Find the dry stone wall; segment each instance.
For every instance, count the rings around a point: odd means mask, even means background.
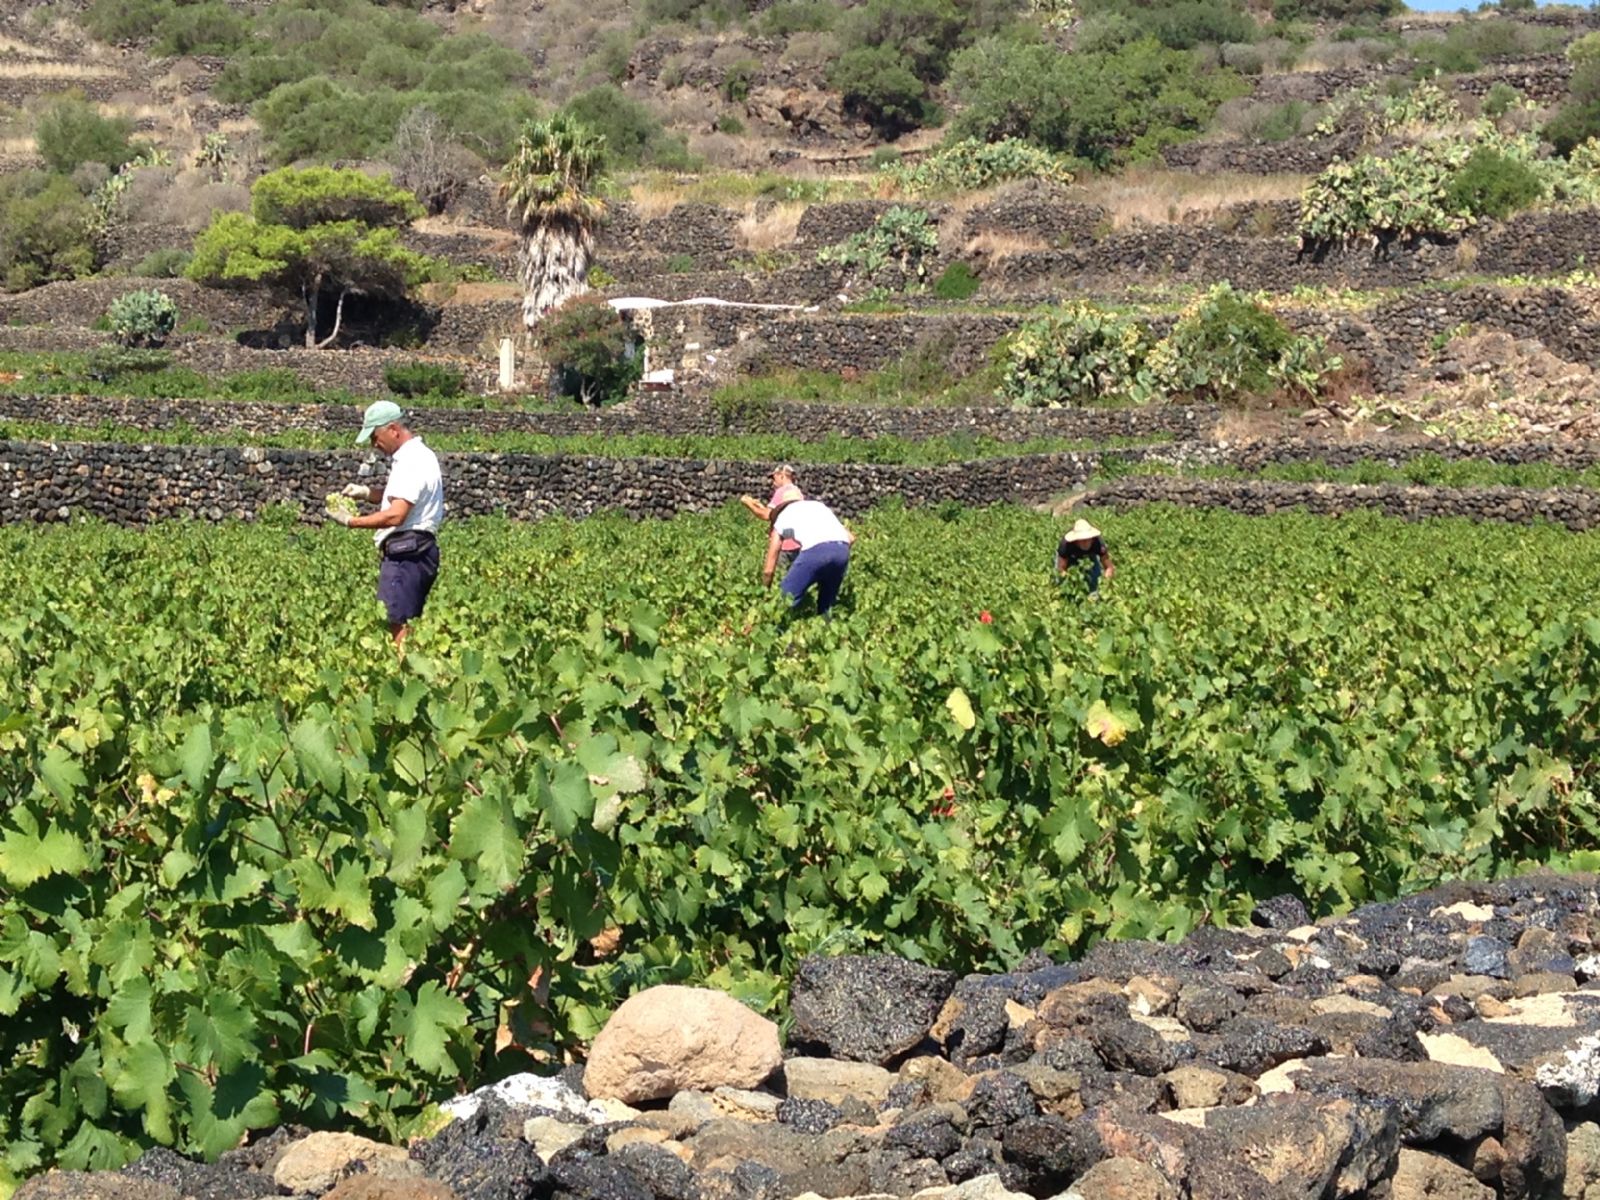
[[[1162,435],[1186,441],[1204,436],[1215,424],[1220,412],[1213,406],[1154,406],[1128,409],[884,408],[780,404],[726,418],[709,405],[680,397],[658,398],[644,393],[619,406],[601,410],[570,409],[521,411],[424,408],[411,412],[410,423],[419,433],[523,433],[555,436],[653,434],[664,435],[769,434],[816,442],[835,435],[863,439],[890,437],[918,440],[961,434],[1012,443],[1044,438],[1094,440]],[[0,419],[73,426],[106,421],[125,428],[153,431],[186,428],[205,433],[224,433],[243,439],[287,431],[350,432],[359,418],[351,406],[47,396],[0,396]]]
[[[127,526],[170,518],[254,520],[273,505],[297,507],[305,520],[320,521],[324,495],[356,477],[383,477],[382,457],[369,452],[84,443],[50,444],[0,441],[0,523],[59,522],[92,517]],[[615,509],[640,518],[714,509],[761,487],[770,464],[666,459],[459,453],[443,455],[451,513],[457,517],[499,513],[521,520],[559,514],[577,518]],[[1600,491],[1587,488],[1448,488],[1126,476],[1095,488],[1089,503],[1106,507],[1164,503],[1266,515],[1298,509],[1330,517],[1367,509],[1410,520],[1447,516],[1523,524],[1547,520],[1577,531],[1600,527]],[[1041,502],[1081,487],[1099,468],[1101,455],[1089,452],[988,459],[946,466],[913,467],[872,464],[806,464],[801,475],[806,491],[851,516],[891,497],[913,506],[953,502],[971,506]],[[1124,458],[1162,457],[1161,450],[1118,452]]]
[[[127,293],[154,288],[165,292],[178,306],[180,323],[199,316],[218,329],[271,329],[284,320],[294,318],[279,300],[260,288],[225,289],[203,287],[185,279],[142,279],[134,277],[102,277],[49,284],[16,294],[0,294],[0,324],[60,327],[89,327],[104,315],[112,301]]]
[[[1292,225],[1269,237],[1247,236],[1217,228],[1174,224],[1136,228],[1089,243],[1015,254],[991,269],[984,278],[986,289],[1023,299],[1076,289],[1104,293],[1135,283],[1208,283],[1225,278],[1242,288],[1287,292],[1300,285],[1368,289],[1409,286],[1465,274],[1496,276],[1561,276],[1588,265],[1600,228],[1600,209],[1582,209],[1569,212],[1528,213],[1501,223],[1487,223],[1461,240],[1423,240],[1379,256],[1361,248],[1331,253],[1318,260],[1299,254]]]
[[[1218,508],[1259,517],[1299,510],[1315,515],[1336,517],[1367,509],[1411,521],[1437,517],[1463,517],[1479,521],[1530,524],[1546,520],[1579,532],[1600,527],[1600,491],[1584,488],[1527,489],[1495,487],[1464,489],[1402,485],[1297,484],[1255,480],[1221,480],[1156,477],[1128,477],[1097,487],[1088,500],[1091,505],[1116,508],[1158,503],[1195,508]]]
[[[382,478],[385,468],[377,454],[225,447],[137,446],[101,443],[48,444],[0,441],[0,523],[59,522],[91,517],[127,526],[171,518],[254,520],[271,506],[296,506],[307,519],[320,520],[325,494],[362,475]],[[639,517],[667,517],[680,512],[710,510],[763,487],[771,464],[682,460],[446,453],[442,457],[450,511],[455,518],[500,513],[521,520],[560,514],[578,518],[615,509]],[[1065,454],[984,460],[951,466],[909,467],[872,464],[808,465],[802,475],[807,491],[850,516],[892,496],[908,504],[1034,502],[1083,484],[1097,460],[1091,454]]]

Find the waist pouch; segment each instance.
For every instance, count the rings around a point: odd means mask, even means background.
[[[392,534],[383,541],[379,547],[382,558],[407,559],[419,557],[435,544],[435,538],[431,532],[423,530],[407,530]]]

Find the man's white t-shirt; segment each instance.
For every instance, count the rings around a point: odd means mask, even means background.
[[[424,444],[419,436],[413,435],[395,451],[391,458],[390,469],[379,507],[387,507],[392,499],[398,498],[411,502],[411,507],[401,526],[375,531],[375,543],[381,545],[390,534],[408,530],[419,530],[437,533],[445,516],[444,491],[439,461],[433,451]]]
[[[815,500],[800,500],[784,506],[773,523],[781,538],[790,538],[799,543],[802,550],[830,542],[849,542],[850,534],[827,505]]]

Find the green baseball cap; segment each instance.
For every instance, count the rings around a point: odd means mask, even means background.
[[[374,432],[379,428],[403,419],[404,413],[399,405],[389,400],[380,400],[374,402],[365,409],[362,428],[356,440],[357,444],[365,444],[369,442]]]

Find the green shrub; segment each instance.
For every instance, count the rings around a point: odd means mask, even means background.
[[[178,314],[177,306],[168,295],[158,290],[139,290],[122,295],[112,302],[106,313],[110,331],[125,348],[151,348],[160,346],[176,327]]]
[[[250,35],[251,25],[248,17],[218,0],[207,0],[202,3],[180,5],[162,20],[155,49],[158,54],[171,56],[186,55],[229,55],[245,44]]]
[[[1253,42],[1259,33],[1255,22],[1237,0],[1178,0],[1164,4],[1151,4],[1130,0],[1083,0],[1082,8],[1085,20],[1102,25],[1095,40],[1102,47],[1108,45],[1108,36],[1120,44],[1150,36],[1171,49],[1191,49],[1197,46]]]
[[[924,83],[935,84],[944,78],[952,54],[982,21],[981,6],[974,5],[966,14],[951,0],[869,0],[848,13],[843,32],[846,48],[892,48],[898,52],[907,69]]]
[[[590,295],[575,296],[544,317],[533,330],[543,359],[552,366],[554,390],[591,406],[621,401],[643,372],[643,355],[620,314],[601,298]]]
[[[734,0],[644,0],[643,15],[650,24],[681,23],[703,28],[723,29],[743,14],[743,8]]]
[[[842,10],[826,0],[780,0],[760,13],[755,22],[757,31],[769,37],[783,37],[800,32],[826,32],[836,27]]]
[[[0,280],[7,289],[18,290],[57,280],[75,279],[92,273],[97,263],[91,226],[94,215],[92,208],[72,182],[58,175],[24,171],[0,175]]]
[[[742,121],[736,116],[732,114],[721,114],[715,123],[715,129],[719,132],[732,136],[738,136],[744,133],[745,127]]]
[[[1546,192],[1538,172],[1532,166],[1490,146],[1478,146],[1454,176],[1446,193],[1446,205],[1482,217],[1501,218],[1537,202]]]
[[[480,32],[447,36],[410,9],[358,0],[297,0],[256,8],[248,38],[238,47],[216,83],[214,95],[227,103],[253,103],[274,160],[379,157],[393,138],[401,116],[422,107],[441,118],[451,140],[493,160],[508,156],[521,125],[540,111],[527,85],[533,71],[528,59]]]
[[[1422,81],[1394,92],[1384,91],[1374,84],[1340,94],[1328,105],[1312,133],[1319,137],[1341,134],[1353,126],[1361,130],[1364,141],[1377,141],[1410,125],[1450,125],[1462,120],[1462,112],[1456,101],[1433,83]]]
[[[1036,408],[1124,401],[1144,402],[1151,394],[1151,379],[1145,364],[1151,349],[1146,332],[1132,318],[1083,302],[1075,302],[1026,323],[996,349],[1003,363],[1001,394],[1016,404]]]
[[[94,0],[82,18],[83,25],[99,40],[113,43],[141,40],[149,37],[177,10],[173,0]]]
[[[70,174],[84,163],[98,163],[113,171],[135,158],[140,150],[129,141],[134,125],[126,119],[103,117],[91,103],[78,96],[64,95],[53,99],[40,114],[35,130],[36,149],[51,170],[61,174]]]
[[[1068,162],[1059,156],[1023,140],[1009,138],[991,142],[968,139],[948,141],[932,154],[913,165],[896,161],[879,169],[901,189],[917,194],[977,190],[1015,179],[1036,179],[1062,185],[1070,184],[1074,178]]]
[[[175,247],[169,247],[152,251],[131,267],[128,273],[133,276],[143,278],[176,278],[182,276],[191,256],[189,251]]]
[[[285,54],[260,53],[244,57],[237,57],[229,61],[217,78],[212,94],[224,103],[249,104],[264,99],[280,86],[301,81],[317,74],[313,66],[303,58]]]
[[[1575,67],[1600,60],[1600,30],[1585,34],[1569,43],[1564,50],[1565,56]]]
[[[161,373],[174,367],[173,355],[164,351],[147,348],[104,348],[91,351],[85,358],[85,375],[102,383],[113,383]]]
[[[447,399],[463,395],[467,389],[464,374],[458,369],[430,362],[415,361],[385,365],[383,371],[384,384],[396,395],[407,398],[428,397]]]
[[[1600,58],[1575,65],[1568,81],[1567,99],[1545,126],[1544,135],[1562,155],[1570,155],[1574,149],[1592,137],[1600,136]]]
[[[605,138],[605,150],[609,164],[615,167],[653,166],[667,170],[690,169],[694,161],[682,139],[667,132],[658,117],[644,104],[626,95],[613,84],[602,84],[581,93],[568,102],[563,111],[570,117]]]
[[[1412,48],[1421,72],[1451,74],[1475,71],[1489,58],[1518,59],[1545,52],[1560,44],[1564,36],[1559,30],[1537,27],[1517,20],[1495,17],[1464,21],[1451,26],[1442,41],[1421,42]]]
[[[840,55],[829,70],[828,83],[841,93],[845,109],[871,125],[880,136],[892,138],[937,121],[938,109],[930,97],[928,86],[918,77],[906,57],[891,46],[857,46]]]
[[[1418,61],[1414,73],[1418,79],[1426,79],[1439,75],[1455,75],[1475,72],[1483,66],[1482,57],[1467,43],[1447,37],[1442,40],[1420,42],[1413,47],[1413,57]]]
[[[1568,104],[1559,109],[1543,129],[1543,134],[1561,155],[1570,155],[1580,146],[1592,139],[1600,138],[1600,99],[1585,102]]]
[[[389,144],[406,109],[399,95],[380,89],[361,91],[347,89],[325,76],[316,76],[276,87],[268,97],[255,105],[253,112],[267,140],[273,161],[284,164],[300,160],[362,159],[370,157]]]
[[[950,263],[933,283],[934,294],[942,299],[959,301],[968,299],[976,294],[980,286],[980,281],[969,265],[963,262],[958,261]]]
[[[1367,238],[1376,246],[1429,234],[1457,233],[1469,224],[1469,215],[1450,200],[1450,184],[1471,151],[1459,141],[1402,147],[1390,156],[1364,155],[1351,162],[1336,161],[1317,176],[1302,193],[1300,227],[1301,249],[1318,252]]]
[[[219,389],[223,395],[236,400],[267,403],[308,403],[315,399],[316,393],[297,373],[288,368],[267,368],[234,373],[223,380]]]
[[[1203,44],[1239,43],[1254,41],[1259,31],[1254,21],[1243,11],[1209,0],[1178,0],[1177,3],[1153,5],[1135,10],[1146,15],[1142,23],[1146,31],[1163,45],[1175,50],[1187,50]]]
[[[692,273],[696,268],[696,264],[692,255],[686,252],[675,252],[666,259],[665,267],[668,272],[678,274]]]
[[[870,228],[853,235],[841,243],[822,249],[817,256],[817,263],[840,265],[869,280],[892,265],[898,268],[904,276],[924,280],[928,260],[937,253],[938,245],[938,228],[926,210],[896,205],[884,212]]]
[[[1482,104],[1482,110],[1485,115],[1492,118],[1501,118],[1524,99],[1520,90],[1502,81],[1494,84],[1485,95]]]
[[[1276,367],[1296,337],[1290,329],[1259,304],[1222,281],[1184,309],[1169,335],[1152,351],[1147,364],[1157,387],[1167,392],[1221,403],[1272,390],[1276,383]]]
[[[963,107],[951,126],[951,138],[990,142],[1012,137],[1103,167],[1153,156],[1163,145],[1198,135],[1223,100],[1247,92],[1248,86],[1234,71],[1203,71],[1192,54],[1166,48],[1148,37],[1104,52],[1063,55],[1052,46],[1024,44],[993,37],[961,52],[952,63],[950,89]]]
[[[753,59],[739,59],[725,68],[719,89],[724,99],[730,102],[741,102],[748,98],[751,86],[760,70],[760,63]]]
[[[1302,132],[1306,118],[1312,107],[1303,101],[1290,100],[1271,106],[1256,119],[1250,131],[1257,139],[1268,142],[1281,142],[1297,136]]]

